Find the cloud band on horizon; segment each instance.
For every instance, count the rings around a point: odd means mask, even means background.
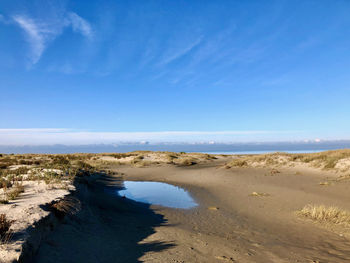
[[[152,143],[165,143],[163,142],[176,143],[184,142],[188,143],[209,142],[227,143],[232,142],[256,142],[279,141],[289,141],[298,140],[313,139],[316,137],[308,138],[300,131],[270,131],[266,130],[224,131],[168,131],[146,132],[108,132],[86,131],[70,129],[43,128],[34,128],[30,129],[0,129],[0,145],[43,145],[62,144],[71,145],[94,144],[103,144],[126,142],[142,142],[146,141]]]

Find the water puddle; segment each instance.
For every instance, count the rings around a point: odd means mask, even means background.
[[[197,206],[197,204],[192,198],[187,191],[179,187],[175,186],[165,183],[156,182],[128,181],[124,181],[125,190],[118,191],[118,195],[126,197],[133,200],[149,204],[159,205],[168,207],[177,208],[188,209]]]

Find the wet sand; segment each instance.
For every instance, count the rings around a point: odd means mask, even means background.
[[[222,168],[224,160],[219,160],[208,163],[182,167],[171,165],[154,166],[141,168],[126,166],[111,167],[117,172],[117,176],[105,178],[99,182],[90,182],[79,187],[77,194],[82,201],[83,209],[79,214],[71,218],[67,217],[61,225],[53,231],[49,238],[41,247],[35,262],[345,262],[350,261],[350,253],[349,230],[323,225],[299,218],[295,212],[307,204],[316,204],[335,205],[350,210],[349,190],[350,182],[345,181],[329,186],[320,186],[320,182],[335,175],[320,170],[296,168],[280,169],[280,173],[271,176],[269,168],[236,168],[226,169]],[[138,203],[116,196],[111,190],[122,187],[121,180],[139,180],[165,182],[180,186],[189,191],[200,206],[193,209],[175,209]],[[252,192],[265,193],[267,196],[252,196]]]

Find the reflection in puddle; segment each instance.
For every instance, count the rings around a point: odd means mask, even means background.
[[[157,182],[146,182],[124,181],[125,190],[118,191],[118,194],[134,200],[140,202],[157,205],[165,206],[175,208],[181,208],[186,209],[194,207],[197,205],[188,193],[188,192],[181,188],[169,184]]]

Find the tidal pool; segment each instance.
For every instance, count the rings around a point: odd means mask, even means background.
[[[126,189],[118,191],[119,195],[136,201],[145,203],[150,204],[159,205],[168,207],[177,208],[188,209],[197,206],[197,204],[192,198],[187,191],[179,187],[171,185],[166,183],[156,182],[132,181],[124,181],[124,185]]]

